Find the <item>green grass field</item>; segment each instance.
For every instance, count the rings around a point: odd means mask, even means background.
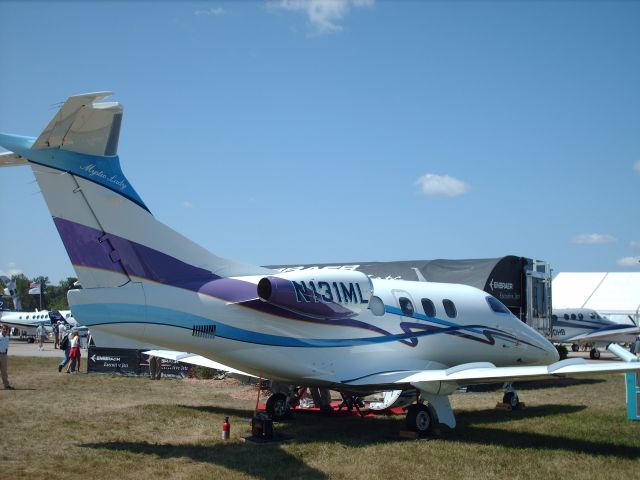
[[[255,401],[250,387],[227,381],[163,380],[155,383],[145,378],[131,378],[106,375],[59,375],[54,358],[9,357],[9,374],[16,391],[0,391],[0,478],[57,479],[209,479],[246,478],[269,479],[364,479],[409,476],[416,478],[529,479],[638,478],[640,463],[640,422],[627,421],[623,375],[537,384],[520,390],[520,398],[528,404],[524,411],[504,412],[493,409],[501,396],[500,392],[453,394],[452,401],[459,427],[431,440],[401,440],[398,432],[404,428],[404,416],[365,418],[294,414],[291,420],[276,425],[276,431],[292,437],[288,442],[265,445],[244,444],[240,437],[250,432],[249,421]],[[229,416],[232,426],[231,441],[224,442],[219,438],[223,417]]]

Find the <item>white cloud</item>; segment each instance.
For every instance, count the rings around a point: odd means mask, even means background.
[[[630,256],[628,257],[624,257],[617,260],[617,265],[623,267],[640,268],[640,256],[636,256],[632,257]]]
[[[578,244],[588,244],[592,245],[597,244],[603,244],[614,243],[618,240],[615,237],[609,234],[604,234],[592,233],[590,234],[581,234],[574,237],[571,241],[571,243]]]
[[[190,201],[186,200],[185,200],[181,202],[181,206],[184,208],[188,208],[190,209],[194,208],[194,206]]]
[[[311,30],[311,35],[321,35],[335,33],[344,29],[339,23],[346,17],[352,6],[358,8],[365,7],[369,7],[374,4],[374,0],[279,0],[270,2],[269,7],[306,14]]]
[[[199,16],[221,16],[226,14],[227,12],[221,7],[212,7],[207,9],[199,10],[194,11],[194,15]]]
[[[640,173],[640,160],[636,162],[635,162],[633,166],[633,168],[636,172]]]
[[[438,175],[429,173],[424,175],[417,180],[415,184],[419,185],[423,194],[431,196],[442,196],[453,197],[461,195],[469,191],[469,186],[464,182],[448,175]]]

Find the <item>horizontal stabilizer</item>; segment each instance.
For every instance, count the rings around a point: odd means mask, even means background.
[[[0,153],[0,167],[19,166],[28,165],[28,161],[24,158],[12,152],[7,152],[3,153]]]
[[[99,92],[70,96],[33,145],[33,149],[54,148],[95,156],[116,156],[123,110],[122,106],[118,102],[100,103],[92,103],[95,101],[110,96],[113,92]]]
[[[151,350],[143,352],[143,353],[148,355],[200,366],[251,377],[255,377],[254,375],[241,371],[198,355],[186,352],[182,352],[169,350]]]

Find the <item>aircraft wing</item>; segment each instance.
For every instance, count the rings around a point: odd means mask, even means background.
[[[588,343],[597,341],[600,342],[623,342],[628,341],[632,338],[640,335],[640,327],[633,325],[615,325],[602,328],[589,333],[579,335],[563,340],[563,343]]]
[[[484,362],[463,364],[447,369],[440,369],[416,371],[388,372],[371,375],[352,380],[347,380],[342,383],[355,386],[376,385],[391,386],[401,384],[410,384],[416,386],[423,383],[432,383],[443,382],[447,384],[462,385],[492,383],[511,381],[525,381],[545,379],[556,377],[591,375],[601,373],[636,371],[640,373],[640,361],[622,362],[589,362],[581,358],[573,358],[560,361],[547,366],[497,367],[493,364]]]
[[[151,350],[143,352],[143,353],[148,355],[191,364],[238,374],[258,378],[253,375],[233,368],[198,355],[187,352],[183,352],[168,350]]]

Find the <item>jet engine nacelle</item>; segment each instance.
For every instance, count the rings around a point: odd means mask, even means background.
[[[352,317],[362,310],[368,308],[368,304],[373,292],[372,284],[368,276],[361,272],[324,269],[318,270],[288,272],[262,278],[258,283],[257,292],[260,299],[276,306],[314,318],[338,319]]]

